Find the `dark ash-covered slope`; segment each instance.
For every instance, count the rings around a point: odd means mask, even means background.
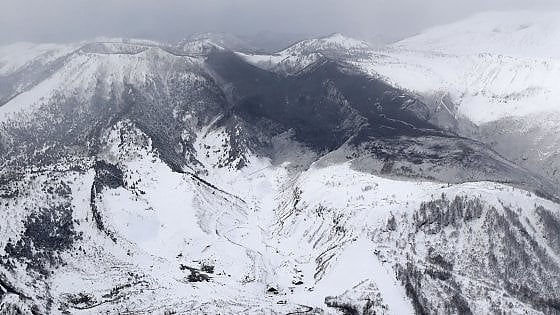
[[[483,144],[454,134],[430,123],[431,108],[409,94],[391,86],[380,79],[368,77],[342,62],[324,58],[295,74],[286,76],[263,70],[247,63],[231,52],[216,51],[208,56],[206,63],[212,71],[213,77],[224,93],[228,102],[222,123],[229,117],[241,118],[250,126],[260,128],[256,133],[274,136],[291,130],[296,140],[322,154],[330,153],[327,160],[338,161],[352,159],[357,168],[364,171],[404,177],[425,178],[450,183],[487,180],[507,183],[535,191],[548,198],[556,199],[559,193],[553,184],[508,161]],[[257,151],[265,149],[267,144],[262,142]]]

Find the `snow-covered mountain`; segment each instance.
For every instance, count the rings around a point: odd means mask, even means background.
[[[560,312],[560,192],[552,176],[528,170],[518,160],[494,152],[497,133],[459,109],[467,105],[454,98],[462,86],[459,78],[454,88],[423,77],[439,72],[460,77],[463,70],[447,65],[485,56],[437,51],[439,40],[426,50],[410,48],[418,38],[409,39],[381,51],[370,48],[366,43],[336,34],[328,37],[303,41],[273,55],[260,55],[236,49],[215,36],[198,36],[174,45],[139,40],[105,39],[68,45],[16,44],[0,48],[0,312],[43,313],[138,313],[393,314],[471,313],[552,314]],[[552,150],[559,147],[542,139]],[[421,89],[432,83],[437,89]]]
[[[383,77],[393,84],[424,96],[425,102],[434,104],[436,120],[440,119],[443,124],[449,124],[449,116],[475,123],[476,127],[455,124],[455,128],[461,134],[493,144],[500,153],[523,166],[552,179],[559,185],[558,168],[558,150],[560,139],[554,131],[560,127],[560,122],[557,118],[560,110],[560,91],[557,84],[560,80],[560,12],[491,12],[477,15],[471,18],[450,25],[440,26],[394,44],[354,64],[370,74]]]
[[[395,48],[411,49],[446,53],[460,55],[485,53],[506,55],[508,56],[545,59],[552,58],[556,59],[560,58],[560,27],[558,20],[560,13],[553,11],[546,12],[542,11],[514,11],[512,12],[490,12],[480,13],[459,22],[435,27],[415,36],[405,39],[393,45]]]
[[[367,42],[347,37],[339,33],[336,33],[326,37],[314,39],[309,39],[298,42],[283,50],[273,54],[267,54],[263,55],[257,54],[247,54],[238,52],[238,55],[250,63],[264,69],[277,72],[284,74],[293,74],[298,72],[321,59],[326,57],[335,59],[348,58],[355,58],[370,51],[370,47]]]
[[[560,37],[559,13],[516,12],[518,13],[487,13],[478,15],[464,21],[431,29],[423,33],[396,43],[381,52],[382,56],[374,55],[363,64],[363,68],[386,77],[395,84],[422,93],[446,92],[458,106],[457,112],[480,124],[510,116],[521,116],[553,110],[558,110],[558,103],[560,96],[556,83],[559,79]]]

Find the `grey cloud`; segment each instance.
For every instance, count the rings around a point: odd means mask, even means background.
[[[235,34],[254,34],[265,31],[284,33],[318,35],[339,32],[361,37],[381,36],[388,38],[395,38],[415,33],[429,26],[450,22],[480,11],[495,10],[540,9],[560,9],[560,1],[554,0],[340,0],[286,0],[280,1],[262,0],[55,0],[0,0],[0,43],[19,41],[48,42],[64,42],[88,39],[98,36],[149,38],[174,41],[198,32],[225,32]]]

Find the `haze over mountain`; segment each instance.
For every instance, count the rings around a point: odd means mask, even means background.
[[[483,12],[452,23],[431,28],[385,46],[339,33],[303,39],[279,49],[293,38],[268,41],[277,35],[243,36],[201,29],[171,41],[104,36],[70,43],[13,43],[0,46],[0,313],[13,314],[427,314],[558,314],[560,310],[560,187],[560,110],[559,61],[560,13],[537,11]],[[155,7],[142,1],[129,14]],[[297,6],[289,1],[276,9],[293,12]],[[309,31],[295,18],[293,28],[300,34]],[[417,6],[397,3],[405,12]],[[218,1],[206,8],[228,8]],[[326,12],[342,7],[333,6],[316,10]],[[470,10],[485,6],[475,1]],[[107,14],[119,15],[106,5]]]
[[[297,40],[313,37],[325,36],[337,32],[351,36],[384,43],[411,36],[429,27],[452,22],[479,12],[494,10],[538,10],[547,11],[560,9],[560,4],[555,0],[473,0],[469,1],[453,0],[428,0],[422,1],[400,0],[350,0],[342,2],[335,0],[309,0],[305,1],[291,0],[280,1],[270,0],[209,0],[158,0],[122,0],[118,1],[104,0],[60,0],[40,1],[0,0],[0,45],[21,41],[34,42],[75,42],[92,39],[100,36],[113,37],[140,38],[175,42],[192,34],[205,33],[227,33],[245,37],[263,33],[286,34]],[[278,36],[270,36],[266,40],[271,40]]]

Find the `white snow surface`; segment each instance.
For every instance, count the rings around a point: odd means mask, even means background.
[[[363,284],[371,283],[387,308],[378,310],[387,314],[414,314],[411,302],[393,270],[393,264],[404,262],[407,254],[424,260],[427,246],[449,246],[433,236],[418,234],[416,250],[403,249],[402,237],[393,238],[386,228],[389,217],[404,218],[400,227],[405,235],[411,232],[405,223],[424,201],[430,201],[444,193],[451,199],[457,196],[477,196],[490,208],[502,209],[505,203],[516,207],[536,239],[546,244],[535,209],[539,205],[560,214],[559,205],[506,185],[486,182],[450,185],[426,181],[407,181],[385,178],[352,169],[350,162],[319,167],[317,163],[299,173],[288,173],[286,164],[273,165],[270,160],[249,154],[247,167],[240,170],[215,166],[228,148],[223,146],[227,133],[220,129],[202,129],[197,135],[195,149],[208,174],[200,176],[213,187],[199,180],[187,168],[185,173],[173,172],[151,147],[150,140],[129,121],[119,123],[103,136],[107,145],[101,158],[118,166],[124,173],[125,187],[103,190],[96,202],[107,229],[115,234],[115,243],[95,226],[89,202],[94,172],[81,173],[69,172],[62,179],[72,183],[73,219],[80,223],[75,226],[85,237],[63,257],[69,263],[55,270],[48,283],[53,297],[62,301],[70,294],[89,293],[100,303],[91,309],[71,309],[76,313],[123,312],[128,309],[138,313],[162,313],[167,310],[190,310],[194,313],[284,313],[320,308],[327,314],[339,314],[338,310],[325,306],[325,298],[331,296],[360,296]],[[4,248],[9,235],[20,232],[23,210],[39,206],[33,199],[24,199],[31,204],[8,203],[6,211],[0,212],[0,226],[10,226],[8,230],[0,230],[0,248]],[[205,264],[215,266],[209,282],[188,282],[189,271],[180,266],[199,268]],[[28,175],[29,186],[39,196],[45,175]],[[456,252],[485,245],[459,237]],[[486,301],[470,304],[474,312],[488,313]],[[481,229],[481,222],[460,227],[454,238],[471,229]],[[543,249],[559,262],[551,249]],[[267,293],[269,287],[278,290],[277,294]],[[136,146],[144,141],[147,146]]]
[[[90,51],[87,44],[81,45],[77,51],[75,46],[64,46],[55,52],[59,55],[66,52],[75,50],[53,74],[35,86],[19,94],[0,107],[0,122],[33,112],[42,106],[51,102],[53,98],[60,96],[69,97],[73,96],[88,100],[95,93],[100,91],[104,92],[104,97],[109,98],[111,92],[118,96],[122,94],[127,84],[140,88],[154,82],[165,81],[169,69],[179,65],[184,66],[189,64],[194,67],[202,64],[201,60],[187,56],[176,56],[159,47],[134,44],[121,40],[115,39],[111,41],[90,43],[96,45],[102,45],[99,51]],[[34,60],[38,55],[45,54],[49,56],[54,55],[49,49],[53,49],[51,45],[38,45],[38,49],[32,45],[22,44],[14,46],[14,51],[27,52],[20,60],[9,64],[11,68],[19,67],[28,60]],[[10,50],[4,47],[0,52]],[[9,54],[6,58],[11,58]]]
[[[544,59],[552,58],[556,59],[560,58],[560,11],[507,11],[505,12],[483,12],[458,22],[431,28],[418,35],[405,39],[391,46],[398,48],[440,52],[461,55],[488,53],[520,57]]]
[[[427,96],[435,95],[446,96],[457,105],[453,113],[467,118],[476,124],[482,124],[508,117],[524,117],[536,114],[560,111],[560,90],[557,85],[560,80],[560,12],[512,11],[481,13],[461,21],[428,29],[420,34],[379,49],[372,49],[364,42],[336,34],[325,38],[303,41],[275,54],[263,55],[239,54],[246,61],[264,69],[293,74],[320,59],[327,51],[356,66],[374,77],[381,77],[397,87]]]
[[[494,121],[507,117],[522,117],[533,114],[560,111],[560,90],[557,85],[560,80],[560,12],[488,12],[456,23],[436,27],[372,53],[369,57],[353,63],[369,74],[384,78],[398,87],[425,95],[437,94],[450,96],[452,101],[458,105],[457,112],[478,124]]]
[[[339,33],[336,33],[323,38],[303,40],[283,50],[271,55],[248,54],[238,52],[237,54],[250,63],[258,67],[268,70],[274,70],[280,72],[291,74],[295,73],[314,63],[326,54],[333,54],[346,55],[369,50],[370,46],[367,42],[347,37]]]
[[[22,42],[4,46],[0,46],[0,76],[6,76],[20,69],[31,62],[36,61],[40,62],[44,64],[55,59],[68,54],[72,52],[79,47],[79,44],[68,45],[46,44],[38,44]]]

